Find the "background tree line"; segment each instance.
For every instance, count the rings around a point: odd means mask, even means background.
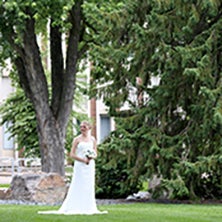
[[[68,47],[77,46],[77,54],[73,53],[70,61],[80,61],[82,52],[86,52],[93,64],[90,97],[101,97],[109,108],[110,116],[114,116],[116,121],[116,129],[100,146],[100,156],[98,160],[98,196],[115,197],[125,196],[139,189],[143,179],[157,175],[162,178],[161,184],[153,192],[154,197],[161,196],[165,191],[170,198],[188,199],[203,198],[222,198],[222,159],[221,138],[222,128],[221,77],[222,59],[221,55],[222,13],[222,2],[215,0],[194,1],[178,0],[150,1],[146,0],[102,1],[64,1],[60,11],[54,14],[53,6],[57,7],[56,3],[46,7],[48,11],[42,10],[45,3],[40,1],[35,1],[37,5],[27,1],[18,8],[25,14],[26,25],[31,25],[35,21],[42,21],[39,16],[44,12],[46,18],[52,21],[50,38],[52,45],[61,42],[61,31],[68,33]],[[75,87],[75,75],[79,62],[74,62],[69,74],[65,74],[62,66],[57,70],[58,58],[61,64],[62,57],[57,57],[62,54],[61,50],[52,54],[52,74],[58,77],[52,85],[52,92],[57,95],[56,83],[65,84],[65,79],[70,77],[73,85],[60,85],[61,93],[57,99],[62,98],[63,92],[71,88],[70,99]],[[4,1],[0,7],[5,12],[4,17],[0,25],[2,37],[10,32],[10,27],[18,25],[14,20],[10,20],[15,12],[4,4],[14,1]],[[18,57],[29,55],[29,51],[14,58],[10,44],[17,49],[17,42],[11,43],[12,39],[3,38],[1,42],[3,48],[8,50],[3,51],[16,62]],[[39,111],[34,108],[44,97],[49,102],[54,118],[58,116],[58,112],[52,107],[57,104],[52,98],[48,98],[48,93],[42,98],[36,90],[37,99],[30,97],[37,117]],[[16,32],[22,31],[18,39],[19,47],[27,46],[24,36],[29,35],[32,30],[26,30],[20,22]],[[69,104],[65,123],[58,122],[63,125],[62,136],[67,126],[70,107],[72,102],[64,98]],[[151,85],[152,76],[161,80],[158,85]],[[130,109],[121,111],[121,107],[127,103]],[[69,25],[65,26],[65,20],[59,22],[61,18],[68,19]],[[78,41],[74,43],[77,38],[70,39],[74,32],[78,37]],[[43,162],[52,160],[52,158],[43,158]],[[39,72],[30,72],[31,77]],[[5,14],[11,23],[5,21]],[[42,146],[40,136],[40,148],[45,150]],[[56,169],[47,168],[48,172]],[[53,139],[49,144],[54,145]],[[54,129],[56,125],[49,125]],[[58,147],[65,147],[60,143]],[[56,152],[54,148],[49,152]],[[141,80],[138,85],[137,79]],[[37,27],[41,29],[44,25]],[[24,31],[29,32],[24,35]]]

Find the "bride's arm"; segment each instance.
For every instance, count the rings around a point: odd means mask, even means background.
[[[79,143],[78,138],[76,138],[73,140],[72,149],[71,147],[70,157],[74,159],[75,160],[88,164],[89,163],[89,159],[88,158],[84,158],[84,159],[80,157],[79,158],[76,154],[76,150],[78,143]]]

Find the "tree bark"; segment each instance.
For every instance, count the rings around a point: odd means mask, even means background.
[[[80,33],[82,22],[81,6],[82,0],[75,3],[70,13],[70,20],[72,24],[68,38],[66,61],[66,66],[64,69],[64,56],[62,50],[62,41],[61,34],[59,30],[60,27],[50,25],[50,40],[51,64],[52,68],[51,72],[52,88],[52,98],[50,101],[49,93],[49,89],[46,77],[41,58],[41,54],[39,48],[35,31],[35,21],[33,15],[27,11],[29,17],[26,21],[23,35],[23,42],[22,46],[17,46],[12,37],[9,41],[16,52],[18,56],[14,61],[17,68],[20,83],[25,92],[26,95],[33,104],[36,115],[41,156],[42,171],[47,172],[56,172],[63,176],[65,172],[64,167],[64,147],[67,127],[70,113],[72,109],[74,94],[76,77],[76,68],[79,57],[78,52],[78,46],[80,39]]]
[[[59,124],[56,118],[57,117],[50,106],[48,86],[42,63],[34,29],[35,26],[34,19],[29,19],[26,23],[26,30],[24,34],[24,53],[22,58],[25,69],[24,76],[25,74],[28,80],[23,83],[29,85],[23,89],[30,88],[29,97],[34,106],[36,114],[38,129],[39,141],[41,153],[42,171],[47,172],[56,172],[60,174],[60,175],[64,175],[64,144],[65,130],[67,119],[63,124]]]

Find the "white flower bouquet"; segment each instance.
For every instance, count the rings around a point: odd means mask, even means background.
[[[89,159],[95,159],[97,156],[96,151],[92,149],[88,149],[87,151],[86,149],[85,156]]]

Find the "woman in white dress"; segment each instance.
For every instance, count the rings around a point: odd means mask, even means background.
[[[70,155],[75,161],[74,164],[73,175],[71,183],[66,197],[62,205],[58,211],[44,211],[38,213],[45,214],[87,214],[85,215],[95,214],[108,213],[106,211],[100,212],[97,208],[95,196],[95,159],[97,155],[97,147],[95,138],[91,136],[90,132],[91,126],[87,121],[83,121],[80,126],[81,135],[74,138],[71,150]]]

